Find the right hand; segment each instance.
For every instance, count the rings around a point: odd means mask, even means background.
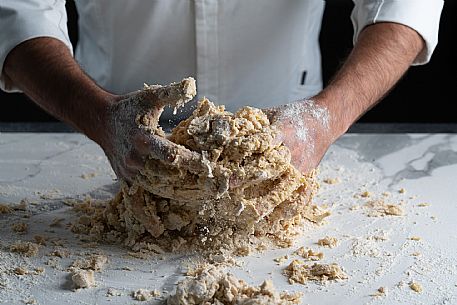
[[[177,106],[183,101],[169,100],[167,92],[163,93],[171,86],[160,89],[153,87],[121,96],[113,96],[106,111],[106,122],[99,132],[98,142],[105,152],[116,175],[129,181],[144,167],[145,161],[149,158],[159,160],[169,164],[179,165],[190,170],[194,169],[200,162],[201,157],[199,153],[191,151],[166,139],[157,124],[165,105]]]

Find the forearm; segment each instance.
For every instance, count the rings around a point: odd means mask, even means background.
[[[377,103],[395,84],[407,70],[424,46],[424,42],[418,33],[409,27],[393,23],[379,23],[367,27],[360,35],[357,43],[345,63],[327,87],[319,94],[315,98],[318,104],[327,108],[331,114],[332,129],[336,132],[336,138],[342,134],[362,115]]]
[[[100,127],[96,127],[97,123],[103,121],[106,106],[104,101],[108,101],[111,95],[96,85],[82,70],[73,58],[65,44],[54,38],[39,37],[25,42],[15,47],[7,56],[4,67],[4,72],[8,78],[36,103],[52,115],[70,124],[94,140],[98,140],[96,132]]]

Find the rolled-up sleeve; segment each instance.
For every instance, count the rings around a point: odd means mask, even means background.
[[[393,22],[405,25],[410,27],[419,33],[425,41],[425,47],[412,63],[416,65],[424,64],[428,62],[438,42],[438,33],[440,17],[444,2],[443,0],[353,0],[355,5],[351,17],[354,27],[354,44],[356,41],[361,31],[368,25],[381,22]]]
[[[65,43],[72,53],[72,46],[68,36],[67,23],[67,18],[65,6],[65,0],[2,0],[0,4],[0,69],[1,73],[0,78],[0,89],[9,92],[19,92],[18,88],[13,85],[7,78],[3,71],[4,62],[9,52],[20,43],[33,38],[40,37],[50,37],[58,39]]]

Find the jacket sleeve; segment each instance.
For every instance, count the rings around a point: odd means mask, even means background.
[[[9,52],[17,45],[27,40],[38,37],[52,37],[60,40],[65,43],[72,53],[72,46],[68,36],[67,23],[67,16],[65,6],[65,0],[2,0],[0,3],[0,82],[0,89],[9,92],[19,92],[18,88],[9,80],[3,72],[3,68],[5,60]]]
[[[392,22],[402,24],[410,27],[419,33],[425,41],[425,47],[413,62],[413,66],[427,63],[430,59],[438,41],[438,33],[440,17],[444,2],[443,0],[353,0],[355,6],[352,12],[351,18],[354,28],[354,34],[353,41],[356,42],[361,31],[368,25],[381,22]]]

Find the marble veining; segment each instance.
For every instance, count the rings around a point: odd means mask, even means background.
[[[259,284],[266,278],[271,278],[278,289],[304,292],[303,304],[348,304],[352,305],[379,304],[457,304],[457,233],[455,220],[457,215],[457,134],[348,134],[339,139],[328,151],[319,167],[320,190],[314,201],[320,205],[326,206],[332,213],[323,226],[307,228],[290,249],[275,249],[243,258],[241,266],[229,269],[236,275],[252,284]],[[157,289],[164,295],[175,288],[174,284],[182,277],[182,266],[192,255],[171,255],[142,260],[129,258],[127,249],[119,245],[100,244],[90,249],[68,230],[68,224],[76,220],[76,214],[65,204],[64,199],[81,199],[87,196],[102,199],[112,198],[118,188],[117,181],[101,148],[79,133],[0,133],[0,202],[15,207],[23,198],[30,202],[29,218],[23,218],[20,211],[0,216],[0,304],[22,305],[24,299],[33,298],[40,304],[58,305],[63,304],[132,304],[131,292],[138,288]],[[285,265],[277,265],[273,259],[288,254],[293,259],[292,251],[301,246],[317,249],[324,252],[324,263],[338,262],[349,276],[347,281],[326,284],[290,285],[281,273]],[[102,251],[110,257],[105,271],[96,274],[97,287],[76,292],[71,291],[66,268],[81,252]],[[36,233],[63,240],[72,257],[59,259],[60,270],[44,264],[52,247],[43,249],[40,257],[23,259],[8,252],[8,245],[18,239],[31,240]],[[395,217],[368,217],[365,204],[370,200],[381,200],[402,206],[406,215]],[[44,266],[47,272],[40,278],[11,276],[1,272],[22,264],[28,267]],[[335,249],[319,248],[315,242],[326,235],[338,237],[340,245]],[[11,231],[11,223],[27,220],[30,232],[21,236]],[[419,281],[425,290],[419,294],[408,288],[411,281]],[[385,297],[370,297],[381,286],[389,288]],[[50,229],[48,224],[57,218],[65,219],[63,226]],[[107,288],[114,288],[122,292],[122,296],[106,297]],[[324,178],[338,178],[338,184],[326,184]],[[160,298],[151,300],[148,304],[164,304]],[[359,196],[366,191],[373,195],[369,198]],[[411,236],[420,236],[420,241],[411,240]],[[1,262],[7,262],[12,266],[4,267]],[[131,271],[124,271],[125,266],[131,267]],[[386,239],[372,239],[383,235]]]

